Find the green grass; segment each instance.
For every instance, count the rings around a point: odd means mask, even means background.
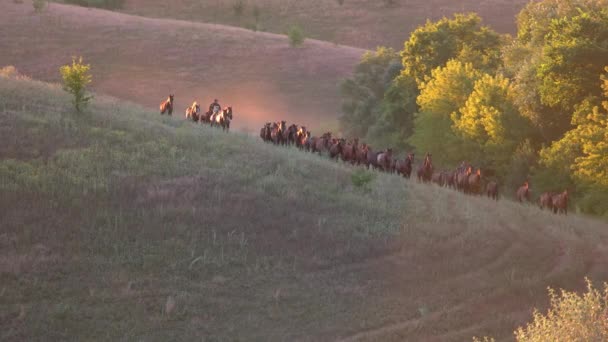
[[[98,94],[82,116],[73,111],[69,97],[57,86],[25,79],[0,78],[0,328],[0,340],[291,340],[300,339],[323,340],[425,340],[460,341],[486,335],[508,338],[521,323],[529,321],[532,307],[544,308],[547,304],[546,287],[582,289],[585,274],[595,281],[608,279],[606,223],[578,216],[560,217],[509,201],[495,202],[405,180],[396,176],[365,171],[295,149],[272,146],[245,134],[223,132],[169,117]]]

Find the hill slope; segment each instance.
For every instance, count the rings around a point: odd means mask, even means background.
[[[340,112],[339,82],[350,74],[365,50],[338,46],[328,43],[309,40],[300,48],[290,48],[285,36],[266,33],[259,33],[237,28],[172,20],[149,19],[101,10],[53,4],[41,15],[35,15],[29,2],[18,4],[11,2],[3,5],[0,15],[0,29],[3,33],[0,43],[0,66],[13,65],[26,74],[47,81],[57,81],[59,77],[58,67],[69,62],[72,55],[81,55],[92,65],[93,87],[98,91],[154,108],[170,93],[175,93],[179,116],[195,99],[206,105],[217,97],[222,105],[233,105],[236,116],[234,124],[237,128],[248,128],[256,132],[266,120],[288,119],[314,128],[333,122]]]
[[[341,6],[337,0],[315,0],[297,1],[275,0],[243,0],[243,10],[240,16],[235,14],[234,6],[239,0],[218,1],[214,0],[176,0],[169,2],[162,0],[126,0],[124,12],[152,17],[171,18],[246,27],[254,27],[255,19],[253,12],[256,5],[260,14],[258,21],[259,28],[271,32],[284,33],[290,25],[299,24],[311,37],[341,44],[371,49],[381,45],[401,49],[410,32],[428,19],[434,20],[460,12],[478,12],[488,26],[502,33],[515,33],[515,16],[529,0],[486,0],[482,1],[472,0],[393,0],[394,5],[386,5],[387,1],[353,0],[344,0]]]
[[[172,118],[162,117],[141,107],[98,95],[88,114],[78,117],[70,110],[68,97],[57,87],[29,80],[0,80],[0,340],[137,340],[141,339],[282,340],[359,340],[462,341],[485,333],[507,339],[515,327],[531,317],[531,306],[546,306],[546,286],[582,287],[585,274],[597,281],[608,279],[607,224],[577,216],[556,216],[508,201],[494,202],[404,180],[396,176],[376,174],[368,191],[352,186],[353,168],[289,148],[278,148],[242,134],[227,134]]]

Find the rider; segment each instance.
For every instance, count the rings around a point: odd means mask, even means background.
[[[221,109],[221,105],[219,104],[217,99],[214,99],[214,102],[209,105],[209,113],[212,114],[214,113],[214,110],[217,106],[217,111],[218,113]]]

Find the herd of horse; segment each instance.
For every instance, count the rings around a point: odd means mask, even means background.
[[[313,137],[306,127],[294,124],[287,126],[286,120],[278,122],[268,122],[260,129],[260,136],[263,141],[280,145],[292,145],[304,151],[322,154],[328,154],[331,159],[340,159],[345,162],[385,172],[398,174],[409,180],[414,170],[414,153],[410,153],[403,159],[396,158],[392,148],[374,151],[371,146],[365,143],[360,143],[358,138],[351,140],[333,137],[331,132],[327,132],[318,137]],[[455,170],[439,171],[434,168],[431,154],[427,152],[423,161],[416,169],[415,175],[418,181],[424,183],[434,183],[439,186],[451,188],[472,195],[485,195],[498,202],[499,194],[499,185],[495,180],[486,179],[482,174],[482,170],[464,162]],[[231,107],[226,107],[222,110],[219,106],[210,106],[209,111],[202,113],[199,105],[196,101],[186,109],[186,119],[220,127],[224,130],[228,131],[233,117]],[[567,215],[568,202],[569,198],[568,189],[560,193],[556,192],[546,192],[540,195],[538,202],[540,209],[546,208],[556,213],[563,213]],[[520,202],[531,201],[530,184],[526,181],[515,191],[516,199]],[[174,103],[174,95],[170,95],[167,99],[160,104],[160,114],[172,115]]]
[[[202,114],[200,105],[195,100],[193,104],[186,109],[185,114],[186,119],[191,120],[196,123],[201,122],[201,124],[208,124],[213,127],[215,126],[220,127],[224,130],[228,131],[230,128],[230,124],[233,117],[233,111],[231,105],[222,109],[218,106],[211,108],[206,112]],[[170,94],[167,99],[160,104],[160,114],[162,115],[166,113],[171,116],[173,112],[174,102],[174,95]]]
[[[293,124],[288,126],[284,120],[279,122],[268,122],[260,129],[260,137],[263,141],[280,145],[292,145],[302,150],[315,153],[326,154],[332,159],[340,159],[345,162],[385,172],[398,174],[409,180],[414,170],[414,153],[410,153],[403,159],[396,158],[392,148],[374,151],[371,146],[365,143],[360,143],[358,139],[349,140],[333,137],[331,132],[327,132],[318,137],[313,137],[306,127]],[[427,152],[423,161],[415,170],[415,175],[418,181],[424,183],[434,183],[442,187],[452,188],[466,194],[477,195],[485,195],[497,202],[499,196],[499,186],[497,182],[483,177],[481,168],[476,168],[465,162],[453,171],[439,171],[434,168],[431,154]],[[539,205],[541,209],[547,208],[556,213],[563,213],[567,215],[568,199],[568,190],[561,193],[551,192],[544,192],[539,199]],[[529,183],[526,181],[515,193],[518,202],[530,201],[531,196]]]

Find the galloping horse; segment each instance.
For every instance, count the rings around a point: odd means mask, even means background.
[[[191,119],[195,122],[199,122],[198,121],[200,117],[200,106],[195,100],[192,105],[186,109],[186,117],[187,119]]]
[[[222,127],[223,130],[229,130],[230,126],[230,121],[231,121],[233,117],[232,112],[232,107],[229,106],[222,110],[216,113],[212,114],[211,118],[210,119],[211,125],[212,127],[217,125],[218,126]]]
[[[431,181],[432,176],[433,172],[432,157],[430,153],[427,153],[424,160],[423,164],[419,168],[417,172],[418,180],[426,183],[427,182]]]
[[[173,105],[174,95],[172,94],[170,94],[168,98],[160,104],[160,114],[163,115],[166,111],[171,117],[173,110]]]

